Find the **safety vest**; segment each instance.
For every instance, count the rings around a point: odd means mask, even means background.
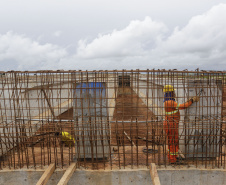
[[[168,151],[169,155],[178,155],[178,152],[170,152],[169,148]]]
[[[176,114],[179,110],[179,108],[180,104],[178,102],[176,109],[176,110],[169,112],[165,112],[165,115],[171,115]]]

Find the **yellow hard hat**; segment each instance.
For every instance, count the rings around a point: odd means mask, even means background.
[[[165,85],[163,89],[163,92],[170,92],[174,91],[174,87],[171,85]]]

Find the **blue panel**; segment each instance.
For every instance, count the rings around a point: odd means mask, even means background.
[[[100,96],[105,97],[105,83],[101,82],[89,82],[87,83],[80,83],[76,85],[76,93],[86,93],[94,95],[97,97]]]

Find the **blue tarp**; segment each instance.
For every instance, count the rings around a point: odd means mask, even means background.
[[[92,95],[93,97],[95,94],[96,98],[100,96],[105,98],[105,83],[101,82],[88,82],[86,83],[80,83],[76,85],[76,93],[87,93]]]

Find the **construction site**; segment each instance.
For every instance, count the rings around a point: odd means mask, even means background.
[[[0,79],[0,184],[131,184],[181,184],[226,184],[226,71],[200,71],[156,70],[123,70],[101,71],[15,71],[1,72]],[[170,113],[178,116],[170,116],[165,103],[169,99],[178,104],[177,108]],[[171,86],[174,97],[167,98],[165,88]],[[178,106],[188,102],[188,106]],[[176,124],[173,128],[170,124]]]

